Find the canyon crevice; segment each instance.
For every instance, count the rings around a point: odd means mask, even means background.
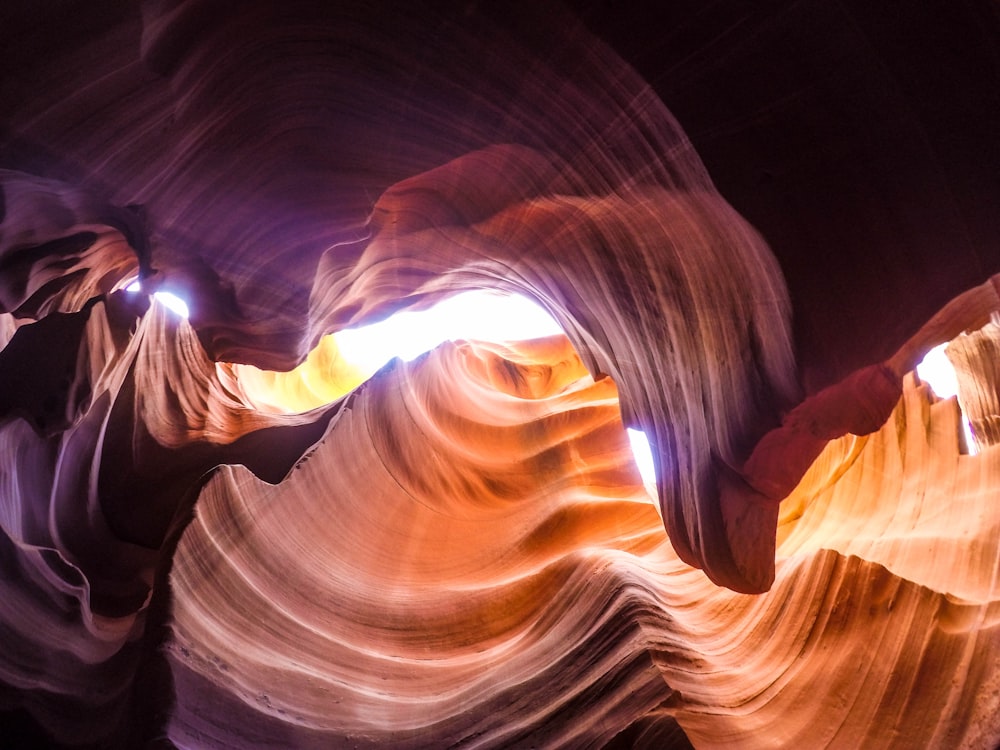
[[[393,4],[152,0],[139,4],[65,2],[48,11],[15,1],[0,16],[0,529],[0,746],[199,748],[442,747],[992,748],[1000,745],[1000,467],[996,362],[1000,305],[1000,161],[995,138],[1000,120],[1000,17],[986,0],[935,3],[898,17],[854,3],[668,3],[658,10],[618,12],[605,3]],[[392,361],[369,379],[339,354],[329,335],[476,289],[523,295],[547,309],[566,334],[525,342],[449,342],[412,362]],[[945,342],[959,377],[959,398],[939,399],[913,371],[927,350]],[[636,470],[624,428],[647,434],[658,477],[653,498]],[[156,290],[182,295],[191,309],[185,320],[151,299]]]

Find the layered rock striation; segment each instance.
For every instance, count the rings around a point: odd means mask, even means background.
[[[721,5],[711,15],[672,5],[669,34],[703,42],[700,51],[666,50],[650,84],[592,31],[604,10],[532,3],[504,9],[248,3],[238,12],[207,0],[66,6],[78,24],[14,3],[7,13],[0,144],[0,634],[0,738],[9,743],[94,747],[996,747],[999,664],[995,352],[1000,262],[981,164],[943,135],[942,114],[914,103],[931,88],[926,74],[899,68],[931,20],[910,20],[913,42],[867,11],[806,3],[771,14]],[[329,333],[432,304],[469,288],[523,294],[550,311],[566,334],[529,343],[448,343],[413,363],[393,362],[369,380],[339,355]],[[819,89],[851,114],[850,101],[874,106],[870,124],[844,114],[844,129],[811,131],[831,152],[790,139],[805,163],[775,152],[778,175],[749,187],[738,167],[721,170],[733,192],[724,199],[661,94],[690,111],[710,160],[753,164],[767,149],[728,154],[764,124],[801,124]],[[824,25],[842,45],[813,44],[798,59],[817,68],[845,49],[843,75],[816,74],[788,97],[733,95],[704,56],[729,37],[733,59],[762,65],[761,39],[781,46]],[[949,341],[979,453],[962,452],[958,402],[938,400],[911,372],[928,348]],[[949,17],[969,34],[964,57],[932,44],[951,74],[975,61],[983,91],[1000,67],[981,41],[998,20],[970,2]],[[866,172],[884,188],[864,201],[831,199],[832,185],[849,192],[861,171],[812,173],[835,158],[865,163],[874,148],[883,158]],[[624,426],[648,435],[659,479],[649,497],[629,454]],[[187,297],[191,319],[177,319],[147,295],[159,289]],[[930,274],[925,244],[946,241],[956,269]],[[996,94],[964,104],[989,121]],[[884,272],[892,305],[873,293],[872,278]],[[830,236],[846,244],[842,264],[829,259]],[[879,59],[865,34],[897,45]],[[926,175],[924,186],[894,176],[902,167]],[[915,248],[910,265],[899,261],[903,239]],[[848,82],[865,80],[853,99],[841,97]],[[717,101],[720,132],[704,129]],[[878,146],[890,122],[903,136]]]

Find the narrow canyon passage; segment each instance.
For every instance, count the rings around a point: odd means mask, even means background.
[[[1000,301],[997,14],[985,0],[927,4],[900,17],[856,3],[703,4],[681,0],[623,11],[603,2],[484,4],[242,3],[238,12],[210,0],[66,3],[55,11],[16,1],[0,12],[0,671],[0,747],[197,748],[456,747],[993,748],[1000,744],[1000,612],[996,358]],[[520,296],[550,317],[552,329],[502,342],[468,334],[388,365],[349,359],[349,329],[428,310],[473,290]],[[928,351],[943,344],[956,372],[957,397],[938,396],[915,370]],[[647,437],[655,478],[639,475],[627,428]]]

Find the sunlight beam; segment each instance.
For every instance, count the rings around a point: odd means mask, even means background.
[[[524,297],[486,292],[467,292],[450,298],[425,311],[398,313],[378,323],[354,329],[341,330],[333,335],[344,358],[364,370],[374,372],[395,356],[408,362],[444,342],[462,339],[500,342],[527,340],[561,334],[562,329],[543,307]]]
[[[189,308],[186,302],[178,296],[170,292],[164,291],[157,291],[152,294],[152,299],[183,318],[189,318]],[[126,292],[135,293],[142,291],[142,286],[140,280],[136,279],[124,287]]]
[[[942,400],[958,396],[958,381],[954,369],[945,352],[947,344],[941,344],[930,350],[916,368],[918,377],[930,386],[935,395]],[[961,421],[966,444],[970,455],[974,455],[978,452],[972,430],[971,423],[962,411]]]

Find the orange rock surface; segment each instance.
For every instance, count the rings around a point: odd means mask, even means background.
[[[797,3],[781,10],[674,0],[649,17],[596,3],[428,4],[245,2],[238,13],[209,0],[100,2],[61,15],[18,1],[0,13],[0,695],[0,747],[236,748],[423,747],[993,748],[1000,744],[1000,610],[996,360],[1000,278],[995,147],[998,19],[984,0],[915,9],[904,24],[856,4]],[[411,363],[395,361],[371,377],[343,358],[330,334],[474,289],[523,294],[549,311],[566,334],[529,342],[447,343]],[[938,400],[912,371],[927,349],[947,341],[959,374],[959,399]],[[659,479],[649,495],[631,458],[625,426],[648,435]],[[192,311],[186,321],[149,298],[157,290],[183,295]],[[959,402],[970,418],[978,454],[964,450]]]

